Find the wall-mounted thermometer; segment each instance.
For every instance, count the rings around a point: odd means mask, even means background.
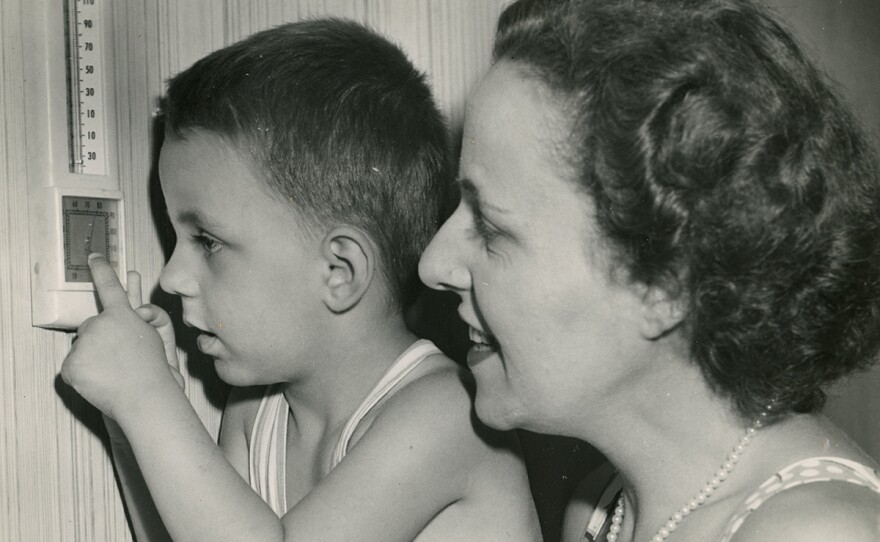
[[[25,79],[29,191],[30,254],[33,326],[73,330],[86,318],[97,313],[97,301],[86,262],[87,255],[92,252],[102,252],[119,272],[125,269],[124,202],[119,183],[116,150],[115,100],[113,66],[112,0],[65,0],[61,3],[47,0],[35,0],[34,9],[27,10],[23,24],[33,35],[32,46],[26,53]]]

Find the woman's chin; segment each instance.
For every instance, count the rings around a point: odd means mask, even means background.
[[[475,411],[477,416],[484,424],[497,430],[505,431],[514,429],[518,427],[514,416],[512,416],[514,411],[508,407],[505,407],[502,401],[499,401],[497,396],[486,396],[489,394],[481,394],[478,383],[475,401]]]

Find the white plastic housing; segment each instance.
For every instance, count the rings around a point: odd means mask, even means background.
[[[22,11],[22,29],[29,35],[28,46],[24,51],[26,140],[28,185],[32,320],[34,326],[58,329],[76,329],[84,319],[97,313],[96,296],[91,282],[69,282],[65,280],[63,255],[64,243],[61,202],[63,195],[118,200],[118,269],[126,269],[124,208],[118,175],[116,116],[116,100],[112,38],[112,0],[32,0],[29,9]],[[69,74],[65,26],[65,9],[76,10],[83,23],[92,19],[88,40],[95,42],[81,41],[80,67],[95,77],[82,79],[80,87],[73,86],[67,76],[76,77],[76,71]],[[95,153],[96,167],[79,165],[75,162],[82,153],[75,149],[78,136],[83,151]],[[68,88],[72,88],[74,98],[83,93],[78,112],[70,112]],[[84,122],[83,115],[95,122]]]
[[[92,282],[66,281],[65,274],[67,260],[65,253],[63,197],[68,196],[116,200],[114,235],[112,247],[108,246],[106,254],[114,265],[120,279],[124,281],[125,258],[124,207],[121,192],[110,190],[45,187],[30,195],[30,225],[32,277],[32,302],[33,326],[60,329],[75,329],[87,318],[97,314],[97,300]]]

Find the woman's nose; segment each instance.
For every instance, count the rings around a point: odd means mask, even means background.
[[[422,256],[419,263],[419,276],[426,285],[434,289],[443,290],[460,291],[469,290],[471,286],[471,276],[464,257],[467,249],[467,239],[464,233],[461,209],[459,209],[445,222],[429,244]]]
[[[191,297],[195,296],[197,292],[196,284],[192,277],[192,273],[187,273],[184,258],[179,247],[175,247],[171,257],[162,270],[159,277],[159,283],[162,289],[168,293],[185,297]]]

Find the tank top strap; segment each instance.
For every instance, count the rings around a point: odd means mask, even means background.
[[[361,420],[384,398],[414,369],[426,358],[442,352],[430,341],[426,340],[418,340],[403,352],[389,368],[345,425],[333,453],[331,465],[331,470],[343,459],[348,450],[349,442]]]
[[[280,517],[287,513],[286,494],[286,461],[287,427],[289,411],[289,406],[279,385],[269,385],[265,391],[254,420],[248,453],[249,481],[251,486],[273,510]]]
[[[855,461],[837,457],[813,457],[798,461],[784,468],[768,479],[742,503],[727,525],[720,542],[728,542],[744,522],[749,515],[769,499],[790,488],[809,483],[839,481],[864,486],[880,494],[880,476],[875,469]]]

